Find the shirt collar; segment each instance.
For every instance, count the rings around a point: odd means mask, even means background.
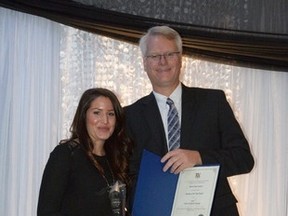
[[[169,98],[173,100],[175,105],[177,106],[175,107],[181,107],[181,102],[182,90],[182,86],[180,82],[179,84],[169,97]],[[153,90],[154,97],[155,95],[156,100],[159,104],[166,105],[167,97],[154,91]]]
[[[181,83],[180,82],[179,84],[176,89],[175,89],[169,97],[169,98],[173,100],[175,104],[179,104],[181,103],[182,87]]]

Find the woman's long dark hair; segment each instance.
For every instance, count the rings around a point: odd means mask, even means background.
[[[128,171],[128,161],[132,151],[132,144],[130,140],[127,136],[125,132],[125,127],[124,120],[125,122],[124,112],[116,95],[111,91],[107,89],[103,88],[93,88],[85,91],[81,97],[72,123],[70,128],[71,136],[68,140],[77,140],[86,153],[88,157],[99,171],[104,175],[103,169],[100,165],[95,159],[92,152],[93,150],[93,144],[91,139],[88,133],[86,125],[86,112],[90,107],[93,100],[101,96],[106,97],[110,99],[113,106],[116,118],[116,123],[114,131],[112,135],[105,141],[104,148],[109,162],[114,175],[116,179],[120,180],[124,183],[129,184]]]

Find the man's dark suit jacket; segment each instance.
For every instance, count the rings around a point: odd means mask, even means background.
[[[203,164],[220,164],[220,170],[219,177],[216,188],[212,210],[212,214],[224,208],[229,208],[237,202],[228,184],[227,177],[250,172],[254,165],[254,160],[247,141],[236,119],[223,91],[210,89],[192,88],[187,87],[182,84],[182,112],[180,149],[196,150],[200,152]],[[134,176],[136,182],[143,148],[162,156],[167,153],[167,143],[164,128],[159,109],[153,92],[137,101],[132,105],[125,107],[126,121],[128,132],[135,144],[134,154],[131,159],[130,168],[131,175]]]

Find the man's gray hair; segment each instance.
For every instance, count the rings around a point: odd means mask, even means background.
[[[147,42],[149,38],[149,37],[158,36],[160,35],[170,40],[175,40],[178,51],[180,51],[182,54],[182,39],[178,32],[171,28],[167,26],[155,26],[148,29],[147,33],[143,35],[140,39],[139,44],[140,49],[143,57],[147,55]]]

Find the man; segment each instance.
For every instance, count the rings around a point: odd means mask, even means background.
[[[141,39],[139,44],[143,57],[144,68],[152,84],[153,92],[137,101],[133,104],[125,108],[127,121],[127,130],[136,146],[131,160],[130,169],[131,174],[137,179],[143,148],[162,156],[161,162],[165,164],[163,170],[164,172],[168,171],[177,174],[186,168],[197,165],[214,164],[220,164],[220,169],[211,215],[227,216],[228,215],[239,215],[236,205],[237,201],[232,192],[226,177],[250,172],[255,164],[247,141],[226,99],[224,92],[220,90],[205,89],[197,88],[189,88],[182,84],[179,79],[182,63],[182,40],[179,34],[174,30],[166,26],[157,26],[151,28]],[[168,97],[174,102],[177,111],[173,116],[178,116],[174,128],[178,121],[181,126],[178,130],[180,134],[180,145],[179,144],[170,149],[170,143],[172,139],[177,140],[178,135],[170,135],[170,122],[175,120],[167,120],[167,116],[172,108],[166,103]]]

